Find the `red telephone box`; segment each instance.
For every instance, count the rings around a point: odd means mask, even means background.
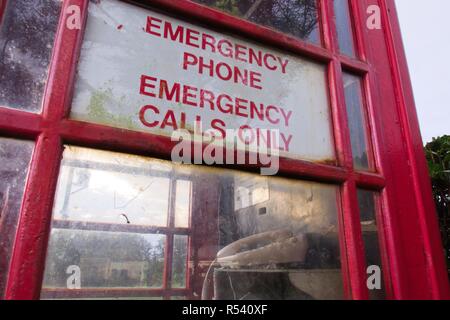
[[[449,299],[448,279],[394,0],[246,0],[240,1],[188,0],[37,0],[31,11],[28,0],[0,0],[0,160],[0,296],[6,299],[79,298],[224,299]],[[269,175],[258,174],[268,163],[201,161],[192,166],[173,162],[173,150],[179,146],[172,136],[178,130],[220,140],[233,132],[244,142],[244,159],[251,159],[250,139],[276,150],[276,170]],[[205,154],[210,146],[202,140],[189,145]],[[217,160],[219,150],[229,151],[229,144],[208,154]],[[239,149],[231,151],[232,160],[238,159]],[[196,131],[200,120],[204,131]]]

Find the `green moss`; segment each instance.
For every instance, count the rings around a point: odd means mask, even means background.
[[[112,91],[110,88],[105,90],[99,90],[92,93],[89,104],[88,109],[87,115],[90,120],[103,124],[107,124],[112,126],[117,127],[133,130],[137,130],[138,128],[133,120],[132,116],[119,115],[115,115],[109,112],[107,107],[109,103],[114,102],[113,97]],[[122,96],[119,101],[115,101],[121,110],[123,108],[126,106],[126,97]]]

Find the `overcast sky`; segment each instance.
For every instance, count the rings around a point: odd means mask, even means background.
[[[395,0],[399,16],[414,91],[415,99],[421,127],[422,135],[424,142],[431,141],[432,137],[440,136],[445,134],[450,135],[450,16],[450,0]]]

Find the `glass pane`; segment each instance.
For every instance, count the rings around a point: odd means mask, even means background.
[[[41,107],[55,35],[59,19],[61,0],[16,0],[7,2],[3,20],[0,16],[0,44],[1,48],[0,59],[0,105],[32,112],[39,112]]]
[[[320,43],[317,0],[194,0],[195,2],[209,6],[250,21],[294,36],[303,40],[307,40],[316,44]]]
[[[375,198],[376,194],[370,191],[358,190],[358,198],[362,231],[363,232],[363,236],[367,266],[378,266],[382,271],[382,264],[380,252],[376,214]],[[376,288],[369,290],[370,298],[373,299],[385,299],[385,293],[382,275],[380,275],[379,283],[382,287],[378,289]]]
[[[170,166],[142,160],[142,158],[131,156],[116,157],[111,160],[109,153],[98,151],[94,157],[83,149],[67,147],[61,169],[53,218],[64,221],[76,221],[101,223],[161,226],[167,226],[169,200],[170,174]]]
[[[171,162],[117,153],[66,146],[54,213],[43,297],[123,297],[124,291],[112,290],[116,287],[127,287],[130,298],[137,296],[133,288],[160,286],[165,234],[173,233],[172,282],[166,282],[173,288],[184,288],[189,271],[191,287],[185,293],[177,291],[177,295],[223,299],[341,299],[343,294],[337,220],[338,210],[338,186],[273,177],[269,178],[228,169],[216,169],[209,167],[175,165]],[[107,171],[106,180],[117,172],[134,172],[122,178],[133,183],[138,177],[166,176],[173,180],[190,182],[192,214],[189,235],[176,234],[177,229],[132,224],[136,217],[152,216],[154,211],[145,198],[137,197],[134,210],[126,213],[130,223],[123,220],[98,223],[96,218],[79,214],[72,220],[63,218],[59,208],[68,191],[61,187],[67,180],[64,176],[70,167],[86,167]],[[96,217],[103,217],[105,207],[97,203],[112,202],[108,198],[111,191],[104,186],[96,191],[96,197],[84,197],[83,208]],[[70,266],[78,266],[81,275],[80,290],[68,289],[73,283],[67,271]],[[175,208],[176,196],[168,194],[173,203],[168,208]],[[109,184],[119,188],[124,182],[114,182]],[[133,217],[133,212],[142,208],[140,214]],[[72,188],[71,195],[82,187]],[[188,251],[192,260],[186,263]]]
[[[135,288],[158,287],[162,286],[164,262],[165,235],[143,234],[136,234],[120,232],[111,232],[53,228],[50,237],[44,283],[44,289],[66,288],[70,274],[70,266],[79,267],[80,284],[82,288]],[[50,292],[46,297],[51,297]]]
[[[367,134],[367,128],[365,112],[365,107],[362,90],[362,83],[359,77],[344,72],[343,78],[344,82],[345,98],[350,134],[354,165],[357,170],[369,170],[369,154],[367,144],[368,139]]]
[[[201,139],[205,130],[212,130],[221,142],[227,136],[249,127],[256,131],[259,146],[278,151],[283,156],[335,164],[335,159],[327,85],[327,69],[325,65],[315,63],[300,57],[265,47],[257,43],[214,31],[117,0],[90,2],[88,20],[82,48],[70,118],[78,120],[170,137],[176,129],[186,129]],[[239,142],[247,141],[240,133]],[[270,131],[279,139],[271,139]]]
[[[188,248],[188,236],[176,235],[174,237],[173,259],[172,272],[172,281],[171,288],[182,288],[186,287],[186,277],[187,256]]]
[[[338,40],[339,48],[342,53],[352,57],[355,56],[355,52],[353,31],[351,19],[350,15],[349,4],[348,0],[333,0],[334,4],[334,8],[335,18]]]
[[[176,187],[176,193],[175,216],[175,227],[184,228],[189,228],[189,222],[191,207],[191,201],[192,191],[191,189],[192,185],[190,181],[184,180],[177,180]]]
[[[33,149],[33,143],[24,141],[2,138],[0,138],[0,299],[3,297],[8,273],[10,260],[11,256],[22,199],[30,161]]]

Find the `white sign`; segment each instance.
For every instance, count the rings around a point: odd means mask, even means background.
[[[213,31],[155,12],[114,0],[104,0],[98,3],[90,3],[88,23],[81,54],[71,116],[73,119],[168,136],[176,129],[183,128],[193,131],[196,121],[201,121],[203,130],[214,129],[220,137],[227,129],[242,130],[253,128],[257,133],[258,142],[280,150],[280,155],[316,161],[335,160],[332,138],[325,66],[235,37]],[[268,134],[271,130],[279,130],[278,144]]]

